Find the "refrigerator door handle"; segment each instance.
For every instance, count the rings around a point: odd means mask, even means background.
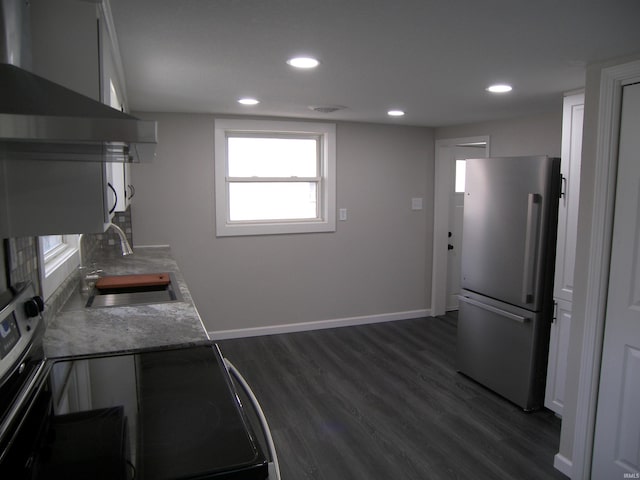
[[[527,304],[534,303],[534,289],[536,264],[538,231],[540,220],[540,214],[541,194],[529,193],[528,198],[526,234],[524,256],[523,283],[522,290],[522,301]]]
[[[499,315],[521,323],[526,323],[531,319],[507,311],[484,303],[478,301],[464,296],[460,295],[459,300],[472,305],[486,310]]]

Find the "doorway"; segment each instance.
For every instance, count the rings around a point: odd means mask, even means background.
[[[460,288],[460,271],[464,186],[464,161],[469,158],[489,156],[489,136],[471,137],[436,140],[435,165],[433,267],[431,305],[432,315],[444,315],[446,311],[458,310],[457,296]]]
[[[447,253],[447,274],[446,311],[458,310],[458,296],[460,292],[461,274],[461,252],[463,228],[464,198],[466,170],[466,160],[472,158],[482,158],[487,157],[486,144],[473,144],[459,144],[454,147],[454,158],[452,163],[453,173],[453,181],[451,187],[449,205],[449,223]]]

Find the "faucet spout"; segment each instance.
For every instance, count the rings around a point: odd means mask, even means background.
[[[112,223],[110,223],[106,229],[113,228],[119,237],[120,239],[122,254],[123,256],[127,256],[133,254],[133,250],[127,239],[125,234],[123,230],[118,226]]]

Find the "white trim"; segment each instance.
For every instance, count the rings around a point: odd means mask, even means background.
[[[567,97],[577,95],[583,95],[583,97],[585,93],[585,89],[583,88],[579,88],[573,90],[567,91],[563,93],[563,97]]]
[[[215,211],[216,215],[216,237],[226,236],[259,235],[301,233],[336,232],[336,124],[330,123],[260,120],[215,119],[214,126]],[[227,132],[267,133],[278,132],[297,134],[310,134],[321,138],[321,182],[319,182],[320,194],[320,219],[261,222],[229,222],[227,182]]]
[[[109,46],[114,69],[116,88],[119,95],[119,100],[125,107],[128,112],[128,99],[125,80],[124,69],[117,36],[116,29],[109,0],[102,0],[98,6],[100,16],[104,23],[104,27],[110,44]]]
[[[598,117],[598,129],[596,142],[595,179],[588,265],[584,329],[582,343],[572,458],[572,478],[578,479],[589,478],[591,469],[597,400],[604,329],[608,282],[617,166],[617,156],[619,121],[622,87],[627,84],[640,81],[640,61],[636,61],[603,69],[601,73],[600,95]]]
[[[447,247],[448,243],[447,233],[449,228],[449,187],[453,182],[451,164],[453,160],[453,148],[458,145],[486,142],[486,155],[490,156],[490,138],[488,134],[483,136],[445,139],[436,140],[435,145],[434,190],[434,205],[433,256],[431,301],[431,309],[434,315],[443,315],[446,310]]]
[[[394,321],[413,319],[431,316],[431,311],[427,309],[364,316],[296,323],[275,325],[263,327],[255,327],[239,329],[221,330],[208,332],[209,337],[214,340],[219,340],[288,333],[326,329]]]
[[[154,244],[144,245],[134,244],[133,247],[138,248],[170,248],[170,245],[168,244]]]
[[[39,271],[41,287],[41,293],[45,301],[49,298],[64,281],[71,275],[75,273],[80,261],[78,249],[78,235],[73,234],[71,235],[64,235],[61,252],[49,261],[45,261],[42,249],[42,243],[39,237],[37,241],[38,247],[38,255]]]
[[[571,479],[572,470],[573,466],[571,461],[559,453],[554,456],[554,468],[562,473]]]

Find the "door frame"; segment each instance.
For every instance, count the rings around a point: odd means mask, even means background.
[[[580,366],[571,465],[571,479],[589,478],[591,471],[600,370],[604,335],[608,280],[610,269],[610,259],[618,158],[618,143],[620,120],[622,89],[625,85],[640,82],[640,60],[605,68],[601,71],[597,125],[594,192],[589,239],[587,280],[583,335],[581,341]]]
[[[434,191],[434,227],[433,231],[431,312],[432,316],[444,315],[446,311],[446,298],[447,290],[446,286],[447,270],[449,218],[450,195],[449,186],[453,183],[451,163],[455,160],[454,155],[455,146],[484,142],[486,143],[486,157],[490,156],[490,139],[489,135],[458,138],[440,139],[435,142]]]

